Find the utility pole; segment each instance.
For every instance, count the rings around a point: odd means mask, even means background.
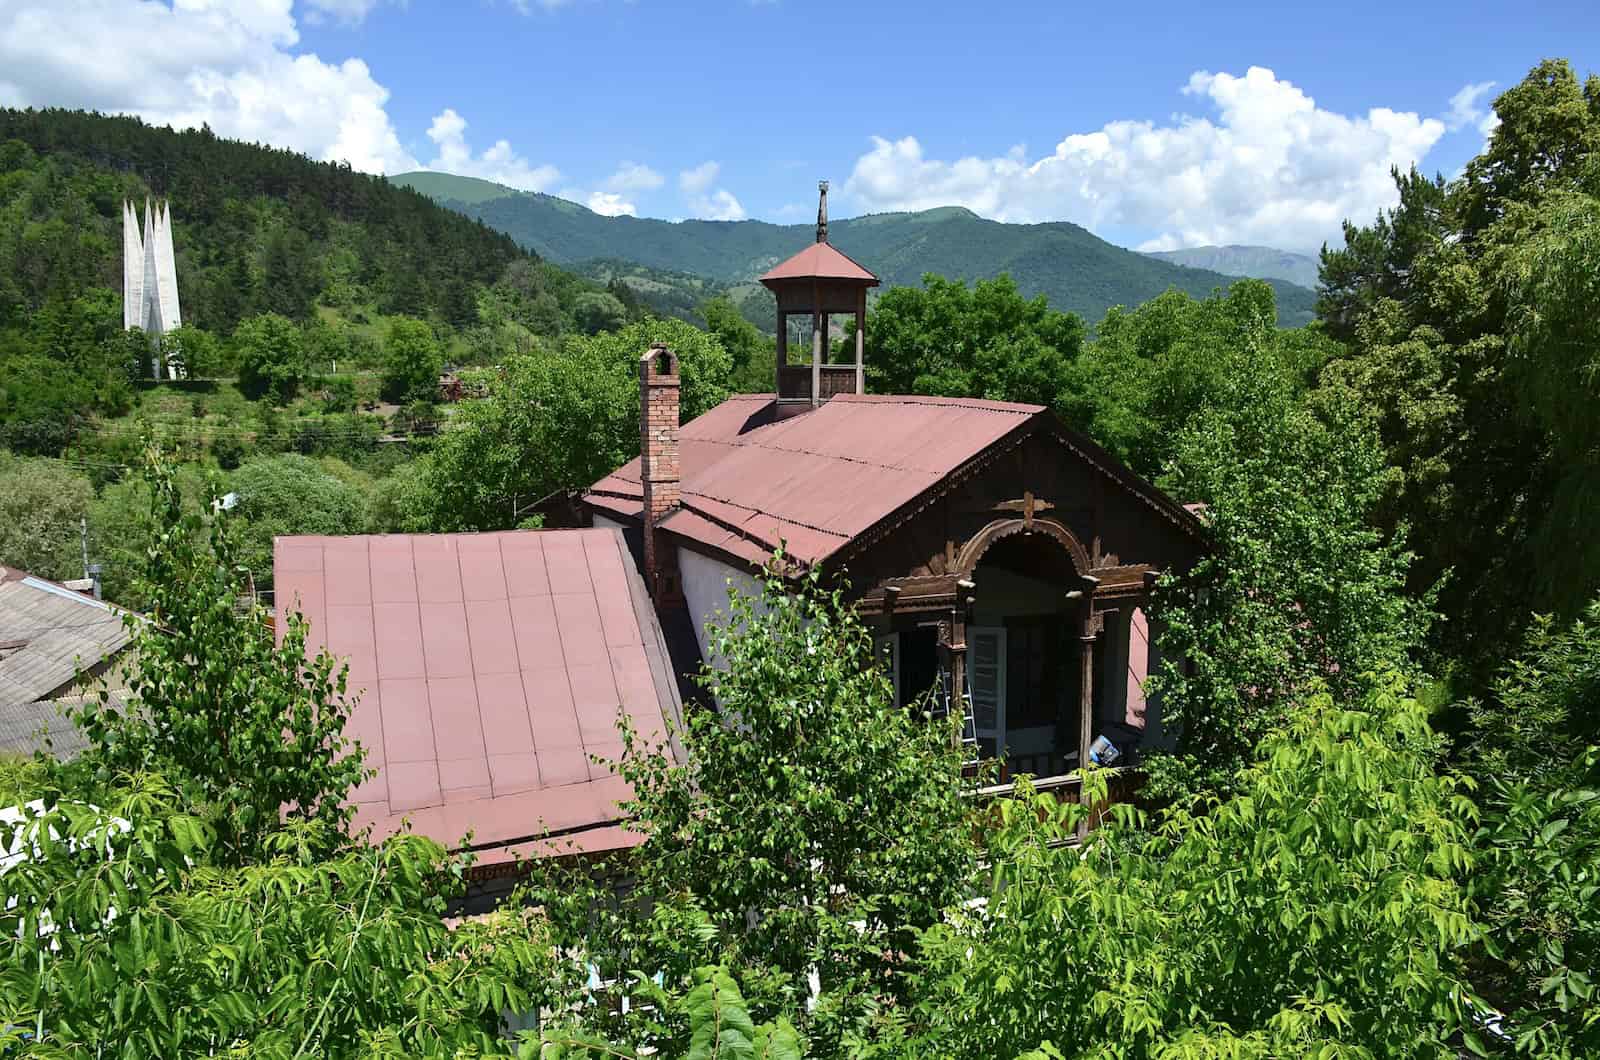
[[[86,517],[80,517],[80,539],[83,568],[83,577],[92,582],[92,591],[95,599],[102,599],[102,585],[101,580],[102,568],[101,564],[93,564],[89,562],[88,546],[87,523]]]

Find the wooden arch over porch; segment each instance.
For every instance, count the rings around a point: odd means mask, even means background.
[[[992,521],[963,543],[957,552],[955,571],[961,577],[970,578],[984,555],[997,542],[1021,534],[1039,533],[1059,544],[1068,554],[1075,570],[1082,574],[1087,573],[1092,565],[1088,552],[1068,527],[1052,518],[1027,515],[1023,517],[1000,519]]]
[[[991,519],[963,541],[947,545],[943,574],[887,578],[862,595],[857,605],[865,616],[921,615],[925,626],[937,615],[938,643],[950,676],[953,710],[967,691],[968,630],[982,587],[977,577],[980,566],[998,544],[1024,539],[1047,548],[1055,548],[1066,562],[1053,573],[1062,595],[1064,617],[1081,646],[1076,673],[1071,678],[1077,715],[1076,754],[1079,767],[1087,761],[1094,736],[1095,645],[1106,629],[1105,612],[1129,605],[1129,597],[1147,592],[1142,568],[1113,567],[1096,570],[1094,555],[1064,522],[1024,509],[1019,515]]]

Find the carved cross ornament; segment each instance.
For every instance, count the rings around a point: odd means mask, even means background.
[[[1025,492],[1023,498],[1016,500],[1003,501],[995,505],[992,510],[997,511],[1022,512],[1024,527],[1031,529],[1035,514],[1051,511],[1055,508],[1054,503],[1038,498],[1030,490]]]

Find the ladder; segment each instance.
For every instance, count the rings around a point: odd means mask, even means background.
[[[966,676],[960,701],[962,713],[961,743],[964,754],[963,763],[968,765],[976,763],[980,757],[971,695],[970,676]],[[951,674],[947,668],[942,668],[938,701],[938,716],[947,718],[953,707]]]

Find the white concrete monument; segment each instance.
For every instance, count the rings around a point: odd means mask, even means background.
[[[124,203],[124,329],[141,328],[157,343],[157,354],[151,359],[154,378],[161,378],[163,366],[159,354],[159,338],[179,326],[181,322],[168,203],[158,205],[154,212],[146,199],[142,239],[137,213],[131,201]],[[175,365],[166,365],[169,377],[174,374]]]

